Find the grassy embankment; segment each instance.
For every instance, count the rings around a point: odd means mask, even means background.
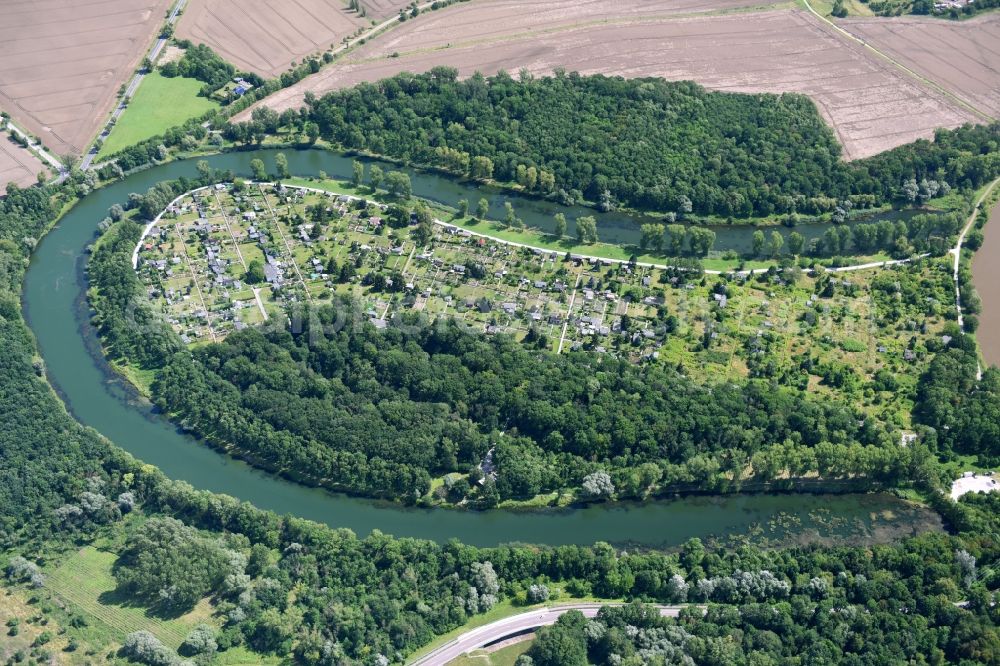
[[[526,640],[489,652],[485,650],[477,650],[451,661],[447,666],[513,666],[519,656],[525,653],[532,645],[531,641]]]
[[[138,89],[112,130],[97,157],[98,163],[118,151],[154,136],[160,135],[170,128],[180,125],[189,119],[200,116],[220,106],[217,102],[197,95],[204,83],[195,79],[181,77],[167,78],[156,72],[152,72],[144,78]]]
[[[506,227],[497,221],[476,219],[470,216],[456,219],[454,210],[428,201],[434,214],[445,222],[469,231],[502,241],[563,253],[568,253],[619,261],[628,261],[634,254],[639,262],[662,266],[671,264],[671,257],[643,252],[633,246],[624,246],[601,242],[593,243],[580,243],[570,237],[557,238],[553,235],[533,228],[518,230]],[[291,186],[310,187],[334,193],[365,197],[381,201],[390,201],[382,192],[375,193],[367,186],[357,188],[348,183],[330,179],[323,180],[300,177],[292,177],[281,181]],[[711,255],[700,260],[705,269],[722,271],[735,270],[765,270],[778,262],[764,260],[724,259],[721,252],[714,251]],[[852,263],[863,263],[887,261],[892,258],[883,253],[872,255],[852,257]],[[821,264],[830,261],[816,260]]]
[[[438,637],[412,654],[407,659],[407,664],[444,645],[461,635],[479,627],[538,608],[549,607],[573,603],[601,602],[614,603],[621,603],[622,599],[604,599],[591,596],[578,598],[567,595],[556,601],[551,601],[547,603],[524,606],[514,605],[510,599],[499,602],[487,612],[474,616],[465,624],[449,632]],[[484,664],[487,662],[475,662]]]

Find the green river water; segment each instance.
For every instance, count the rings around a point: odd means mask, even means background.
[[[942,529],[937,515],[883,494],[827,495],[738,495],[722,497],[694,497],[637,504],[595,505],[583,508],[526,512],[477,512],[437,509],[406,508],[330,493],[267,475],[185,436],[142,401],[106,365],[88,322],[84,268],[87,247],[95,238],[96,227],[112,204],[124,202],[130,192],[143,192],[157,182],[182,176],[197,177],[194,159],[158,166],[96,191],[76,205],[38,245],[24,282],[23,301],[26,318],[36,337],[47,368],[47,375],[74,416],[135,456],[196,487],[237,497],[278,513],[296,515],[366,535],[374,529],[401,537],[420,537],[442,542],[454,538],[475,545],[521,542],[555,545],[589,544],[599,540],[650,547],[673,547],[694,536],[706,539],[748,535],[761,543],[820,541],[879,542],[930,529]],[[506,197],[436,175],[410,171],[415,194],[447,204],[487,196],[499,212]],[[293,174],[312,175],[321,170],[339,178],[351,175],[351,159],[328,151],[285,151]],[[272,166],[274,151],[227,153],[206,159],[214,167],[249,175],[249,162],[259,156]],[[602,240],[628,240],[638,235],[636,221],[620,214],[598,216]],[[527,225],[543,227],[560,206],[509,196]],[[735,247],[748,240],[751,229],[721,228],[717,248]],[[566,210],[569,219],[593,210]]]

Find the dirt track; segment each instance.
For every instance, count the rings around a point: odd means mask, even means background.
[[[113,107],[119,87],[137,66],[163,22],[171,0],[8,0],[3,3],[0,36],[0,106],[57,153],[81,153]]]
[[[840,21],[841,26],[967,102],[980,111],[994,117],[1000,116],[1000,13],[990,13],[971,20],[958,22],[927,18],[910,17],[885,19],[855,19]]]
[[[44,167],[40,160],[32,153],[10,139],[6,132],[0,132],[0,195],[5,193],[7,183],[13,182],[23,187],[31,185],[36,182],[37,175]]]
[[[243,70],[255,72],[268,77],[276,76],[288,69],[292,61],[299,61],[311,54],[317,54],[339,44],[344,37],[352,35],[359,27],[370,25],[371,20],[394,15],[405,2],[401,0],[364,1],[368,13],[365,18],[347,9],[344,0],[283,0],[279,3],[267,0],[192,0],[189,9],[182,15],[177,28],[178,37],[209,45],[224,58]]]
[[[402,71],[422,72],[436,65],[454,66],[464,75],[525,68],[536,75],[561,67],[583,73],[605,73],[632,77],[657,76],[675,80],[691,79],[713,89],[743,92],[800,92],[810,95],[837,133],[849,158],[864,157],[932,134],[935,127],[953,127],[976,118],[968,111],[840,35],[802,10],[783,10],[710,16],[662,17],[667,2],[583,3],[579,11],[569,12],[574,3],[564,0],[548,3],[545,10],[530,10],[523,0],[485,0],[443,10],[403,26],[353,52],[346,60],[270,97],[266,103],[277,110],[301,106],[307,90],[319,95],[334,89],[387,77]],[[688,7],[669,2],[675,12],[694,12],[708,3],[688,0]],[[600,17],[600,11],[620,17],[613,22]]]

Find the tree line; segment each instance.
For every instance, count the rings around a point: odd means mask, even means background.
[[[911,202],[909,182],[944,182],[963,189],[975,188],[1000,173],[1000,163],[995,148],[1000,125],[968,126],[936,133],[934,141],[921,140],[863,160],[843,163],[835,138],[808,98],[800,95],[753,95],[709,92],[693,83],[571,74],[516,80],[503,72],[491,78],[477,75],[458,82],[456,70],[440,67],[420,75],[405,74],[316,97],[309,95],[299,118],[281,126],[296,127],[316,122],[323,137],[349,150],[360,150],[437,168],[472,179],[492,179],[562,201],[587,200],[605,210],[620,204],[650,210],[740,218],[792,214],[833,214],[846,203],[856,208]],[[257,117],[231,136],[256,137],[255,129],[278,115],[264,108],[255,110]]]
[[[246,330],[191,352],[181,349],[166,326],[138,336],[122,308],[136,300],[137,281],[127,259],[138,236],[133,226],[108,235],[92,255],[90,274],[100,300],[95,301],[100,329],[110,351],[157,371],[152,393],[157,405],[219,447],[236,449],[256,464],[303,480],[357,493],[413,501],[429,491],[432,477],[458,471],[470,477],[448,489],[452,501],[469,499],[487,506],[508,498],[521,498],[565,487],[583,487],[587,476],[607,472],[620,496],[642,497],[653,489],[686,486],[713,489],[738,485],[751,459],[759,481],[818,471],[829,477],[861,476],[892,485],[910,478],[920,450],[896,447],[898,435],[857,414],[845,401],[813,401],[806,394],[766,379],[701,387],[669,365],[644,366],[588,352],[557,355],[533,351],[506,336],[487,337],[467,330],[454,320],[401,322],[385,331],[374,329],[357,305],[347,301],[294,314],[288,330]],[[497,472],[478,485],[479,464],[491,449]],[[331,332],[335,322],[344,317],[351,324]]]
[[[307,664],[401,664],[407,654],[503,600],[523,602],[561,593],[664,603],[709,603],[708,615],[685,613],[678,621],[658,620],[640,606],[602,613],[590,629],[571,616],[529,656],[542,665],[549,654],[609,664],[655,662],[673,645],[676,658],[699,664],[785,661],[808,656],[812,662],[847,663],[889,662],[992,663],[1000,657],[996,603],[1000,496],[968,496],[958,503],[936,500],[955,535],[931,533],[886,546],[762,549],[746,546],[725,550],[693,540],[675,553],[622,551],[604,543],[591,546],[475,548],[455,542],[445,544],[373,534],[365,537],[261,510],[233,498],[193,489],[132,458],[71,419],[47,384],[31,335],[21,317],[17,296],[30,242],[87,183],[75,179],[47,191],[53,198],[33,194],[0,200],[0,420],[0,532],[7,585],[44,585],[44,569],[60,556],[98,538],[119,555],[115,580],[156,612],[187,609],[195,598],[213,597],[222,622],[214,637],[192,631],[183,650],[225,650],[238,646]],[[126,639],[127,656],[173,660],[146,634]],[[122,521],[127,512],[136,512],[136,520]]]

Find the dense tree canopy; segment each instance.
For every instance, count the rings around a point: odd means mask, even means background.
[[[978,380],[979,364],[974,342],[968,338],[961,347],[952,348],[936,356],[920,381],[915,414],[922,423],[935,429],[937,444],[945,452],[980,455],[982,464],[991,466],[1000,461],[1000,369],[994,366],[983,371],[982,378]]]
[[[620,203],[648,209],[732,216],[833,212],[842,200],[861,206],[906,199],[905,182],[943,182],[962,187],[977,186],[1000,171],[997,143],[999,127],[966,127],[936,135],[935,142],[920,141],[865,160],[844,163],[834,136],[809,99],[800,95],[753,95],[709,92],[694,83],[557,73],[554,77],[516,81],[504,73],[488,78],[477,75],[459,82],[455,70],[439,67],[424,75],[405,74],[312,98],[305,117],[317,123],[324,136],[350,149],[364,150],[416,163],[433,165],[464,176],[514,182],[538,194],[565,197],[575,190],[604,209]]]
[[[538,643],[541,661],[547,645],[564,645],[566,653],[599,665],[651,663],[670,654],[673,661],[701,664],[807,661],[814,663],[994,663],[998,660],[997,608],[1000,496],[967,497],[959,505],[942,498],[940,506],[959,535],[928,534],[891,545],[868,548],[718,549],[693,540],[676,553],[619,551],[607,544],[551,548],[511,546],[484,549],[373,534],[365,538],[292,517],[280,517],[235,500],[169,481],[73,421],[41,377],[31,336],[21,318],[15,295],[23,264],[20,245],[7,242],[39,231],[48,201],[40,197],[38,206],[13,211],[0,201],[0,256],[17,254],[0,289],[0,520],[3,547],[23,555],[10,558],[7,584],[31,584],[44,555],[49,565],[62,549],[73,551],[98,537],[121,555],[114,571],[121,585],[154,608],[172,597],[182,609],[201,595],[212,597],[222,629],[211,641],[222,651],[238,645],[308,664],[401,664],[407,654],[502,599],[522,600],[542,589],[642,601],[709,604],[707,616],[691,610],[674,622],[638,606],[602,611],[595,623],[570,616]],[[242,344],[249,351],[274,355],[272,383],[299,389],[308,378],[319,389],[323,375],[312,367],[330,367],[351,381],[365,380],[376,393],[391,391],[376,381],[377,365],[358,378],[343,374],[338,337],[332,336],[321,359],[304,357],[291,333],[275,333],[274,339],[248,337]],[[126,655],[159,663],[175,663],[173,653],[148,633],[136,632],[125,638]],[[387,332],[388,356],[402,369],[432,357],[419,340]],[[363,359],[377,339],[367,328],[345,339]],[[221,347],[205,354],[213,359],[242,347]],[[462,370],[461,358],[452,363],[441,378]],[[472,355],[482,342],[459,339]],[[298,357],[296,372],[279,364]],[[455,390],[444,383],[418,390]],[[232,354],[230,372],[238,368],[241,356]],[[497,341],[501,355],[510,343]]]
[[[159,406],[221,446],[233,446],[269,468],[285,470],[300,478],[368,494],[411,499],[428,491],[431,476],[473,469],[492,448],[500,498],[523,497],[565,486],[579,486],[586,475],[601,469],[613,470],[618,485],[641,489],[659,482],[709,486],[727,473],[742,471],[755,454],[770,456],[767,468],[801,473],[818,470],[827,475],[860,474],[885,481],[904,479],[911,458],[895,444],[896,438],[840,401],[814,401],[802,393],[765,380],[702,387],[667,365],[637,366],[625,360],[584,352],[557,355],[532,351],[504,336],[487,337],[467,330],[453,320],[417,321],[380,332],[363,320],[350,303],[311,312],[300,328],[283,331],[244,330],[217,344],[175,354],[159,372],[152,391]],[[326,334],[345,313],[351,324]]]

